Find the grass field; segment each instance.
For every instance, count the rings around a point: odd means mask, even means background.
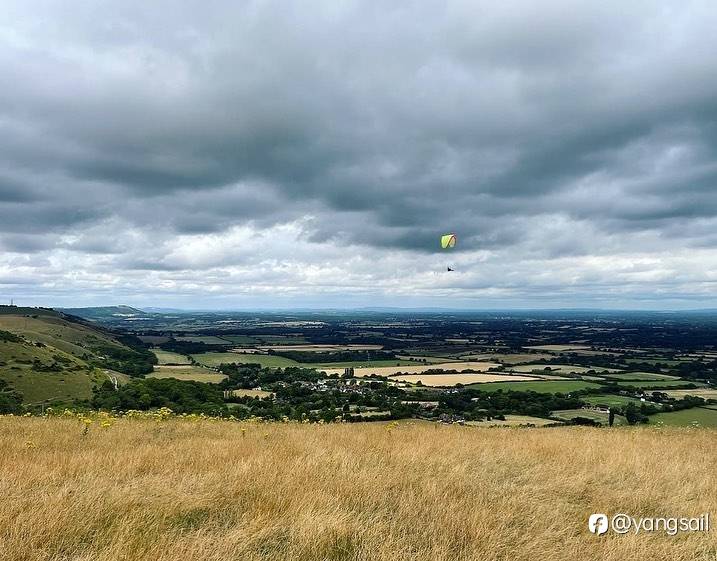
[[[581,398],[587,403],[598,406],[611,407],[622,407],[631,403],[639,406],[642,402],[638,399],[625,396],[606,394],[607,395],[588,396]]]
[[[514,354],[485,354],[474,357],[469,354],[464,356],[467,360],[468,358],[498,362],[503,364],[512,365],[528,362],[532,362],[554,358],[553,355],[537,353],[516,353]]]
[[[181,336],[175,338],[179,341],[183,341],[200,343],[204,343],[210,345],[226,345],[234,342],[217,336]]]
[[[249,345],[249,346],[257,344],[257,339],[250,336],[244,335],[223,335],[222,338],[234,344],[239,345]]]
[[[575,427],[537,429],[442,426],[423,423],[317,425],[121,420],[105,430],[93,425],[83,438],[81,423],[74,419],[4,418],[0,418],[0,487],[4,499],[0,511],[0,557],[9,561],[399,561],[624,561],[629,558],[680,561],[714,561],[717,551],[717,531],[672,537],[662,533],[594,536],[586,528],[589,514],[625,512],[635,516],[694,516],[717,511],[717,478],[711,477],[717,460],[714,430],[636,427],[611,430]]]
[[[528,349],[540,351],[557,352],[566,352],[576,350],[589,350],[591,346],[583,345],[572,345],[568,344],[564,345],[556,344],[547,344],[543,345],[538,345],[524,346],[523,349]]]
[[[587,418],[600,423],[605,426],[609,426],[609,413],[587,409],[570,409],[568,410],[557,410],[552,412],[552,416],[558,419],[568,421],[577,417]],[[627,424],[624,417],[616,415],[614,421],[614,426],[619,426]]]
[[[664,413],[659,413],[650,417],[650,424],[661,424],[669,426],[686,426],[717,427],[717,410],[699,407],[674,412]]]
[[[159,365],[176,364],[182,365],[185,364],[191,364],[190,360],[187,356],[172,352],[159,349],[151,349],[153,353],[157,356],[158,362]]]
[[[254,363],[259,364],[263,367],[278,368],[283,368],[289,366],[299,366],[297,362],[287,358],[271,355],[228,353],[211,353],[204,353],[191,355],[196,362],[207,366],[216,367],[223,363],[236,363],[241,364]]]
[[[665,392],[671,397],[682,398],[689,395],[692,396],[702,397],[704,399],[713,399],[717,400],[717,389],[705,388],[701,388],[697,389],[675,390],[670,390]]]
[[[404,381],[414,384],[420,381],[424,386],[441,387],[455,386],[457,384],[467,385],[506,381],[522,381],[535,380],[535,378],[526,376],[498,374],[425,374],[403,375],[396,376],[391,379]]]
[[[401,360],[405,360],[413,363],[425,361],[427,363],[444,363],[452,361],[450,360],[454,360],[459,363],[462,360],[456,359],[451,359],[448,357],[443,357],[420,355],[421,356],[405,355],[396,355]]]
[[[654,389],[682,387],[694,383],[692,382],[678,379],[674,380],[670,379],[670,380],[640,381],[621,381],[617,382],[617,385],[622,386],[629,386],[644,389],[649,389],[654,388]]]
[[[674,366],[678,365],[682,362],[678,360],[663,359],[658,357],[648,357],[642,358],[627,358],[623,361],[629,364],[663,364],[669,366]]]
[[[146,376],[149,378],[173,378],[188,381],[196,381],[208,383],[218,383],[225,379],[225,375],[198,366],[188,365],[186,366],[156,366],[154,372]]]
[[[651,373],[647,372],[626,372],[622,373],[612,373],[606,378],[622,381],[632,380],[637,381],[673,380],[678,380],[679,377],[662,374]]]
[[[564,381],[560,380],[556,381],[547,381],[502,382],[496,382],[471,385],[471,388],[478,389],[482,391],[494,391],[501,390],[506,391],[510,390],[517,391],[533,391],[541,393],[567,393],[588,388],[598,388],[598,384],[585,381],[571,380]]]
[[[530,373],[534,371],[542,371],[546,368],[549,368],[551,372],[560,373],[578,373],[580,374],[588,372],[592,370],[597,373],[606,371],[609,372],[618,372],[618,370],[608,368],[592,367],[581,366],[566,364],[530,364],[528,365],[520,365],[511,367],[512,371],[524,373]]]
[[[420,374],[429,370],[454,370],[458,372],[469,369],[480,372],[499,366],[497,363],[487,362],[447,362],[434,364],[418,365],[413,362],[404,361],[406,365],[400,366],[396,366],[396,361],[375,361],[378,362],[389,362],[389,365],[368,367],[360,367],[359,365],[367,363],[333,363],[325,366],[321,369],[328,374],[338,373],[339,374],[343,373],[343,368],[342,364],[355,367],[355,376],[360,377],[375,374],[382,376],[392,376],[399,373],[408,374]]]
[[[92,396],[92,390],[96,381],[100,380],[99,375],[91,375],[88,371],[56,373],[52,372],[34,372],[28,369],[18,370],[1,370],[0,377],[23,394],[23,402],[31,404],[37,404],[47,400],[71,401],[75,398],[88,399]]]
[[[264,398],[273,396],[274,394],[270,392],[261,390],[245,389],[237,389],[232,391],[232,395],[239,397],[255,397]]]
[[[522,415],[505,415],[505,420],[500,420],[496,419],[480,421],[470,421],[465,424],[469,426],[482,427],[509,427],[528,426],[532,425],[538,427],[554,424],[554,420],[537,417]]]

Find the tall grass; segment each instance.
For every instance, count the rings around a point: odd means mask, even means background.
[[[623,512],[641,516],[711,514],[717,520],[717,432],[712,430],[628,428],[485,429],[421,424],[316,425],[134,420],[122,418],[103,428],[94,423],[85,436],[78,419],[1,417],[0,422],[0,560],[53,561],[355,560],[543,560],[713,560],[717,558],[717,530],[709,534],[594,536],[585,528],[588,515],[594,512]]]

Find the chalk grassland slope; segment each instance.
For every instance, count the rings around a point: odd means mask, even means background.
[[[78,420],[6,418],[0,418],[0,490],[4,499],[0,515],[0,552],[13,561],[71,560],[76,561],[214,561],[245,560],[468,561],[534,561],[655,559],[713,561],[717,552],[717,532],[671,537],[663,533],[593,536],[586,528],[590,513],[629,513],[638,516],[698,515],[717,512],[717,478],[712,476],[717,454],[714,430],[627,428],[613,429],[569,428],[527,429],[458,427],[406,423],[399,425],[316,425],[120,420],[106,430],[93,426],[84,438]]]
[[[93,385],[108,379],[106,371],[120,381],[126,381],[128,377],[113,370],[130,364],[125,360],[142,359],[141,355],[123,344],[106,331],[81,323],[50,310],[40,310],[28,308],[15,308],[16,313],[9,313],[9,306],[0,310],[0,330],[19,336],[20,340],[0,340],[0,377],[22,393],[26,403],[37,403],[47,400],[69,401],[91,397]]]

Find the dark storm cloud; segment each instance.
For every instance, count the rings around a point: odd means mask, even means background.
[[[536,234],[524,225],[535,217],[561,215],[603,232],[658,230],[671,237],[682,237],[674,222],[716,216],[717,94],[715,11],[709,2],[667,3],[642,2],[578,5],[573,2],[526,3],[504,2],[411,2],[389,7],[364,2],[326,3],[322,6],[277,2],[147,3],[10,4],[0,30],[0,70],[5,78],[0,97],[0,227],[4,246],[16,252],[56,247],[58,233],[80,235],[90,227],[111,219],[146,236],[214,232],[247,222],[264,227],[312,216],[310,239],[429,252],[441,231],[456,230],[469,247],[508,248]],[[120,251],[106,240],[93,245],[85,239],[61,246],[89,252]],[[569,244],[556,243],[556,252],[570,253]],[[564,231],[580,248],[579,233]],[[135,265],[153,269],[152,259]]]

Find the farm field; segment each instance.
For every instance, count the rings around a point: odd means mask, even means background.
[[[469,387],[483,391],[496,391],[500,390],[507,391],[511,390],[516,391],[533,391],[541,393],[567,393],[583,389],[600,387],[599,385],[591,382],[575,380],[557,381],[546,380],[542,381],[504,382],[493,382],[473,385]]]
[[[413,366],[417,362],[406,360],[371,360],[369,361],[351,361],[324,363],[320,364],[308,363],[303,363],[302,366],[306,368],[316,368],[329,374],[333,372],[342,374],[345,368],[352,368],[366,370],[380,368],[398,368],[404,366]]]
[[[590,350],[590,345],[573,345],[547,344],[544,345],[536,345],[524,346],[523,349],[528,349],[540,351],[557,352],[563,352],[581,350],[581,351]]]
[[[152,351],[157,357],[159,366],[160,365],[177,364],[182,365],[187,364],[191,364],[190,360],[187,356],[172,352],[153,348]]]
[[[625,380],[644,381],[669,380],[679,380],[679,378],[675,376],[645,372],[624,372],[622,373],[613,373],[606,377],[610,379],[620,380],[627,381]]]
[[[646,358],[640,357],[642,358],[627,358],[622,361],[629,364],[649,364],[653,365],[657,364],[661,364],[669,366],[674,366],[679,365],[682,361],[659,358],[649,357],[651,358],[644,357]]]
[[[443,357],[420,355],[421,356],[407,355],[396,355],[398,359],[408,361],[406,362],[412,363],[426,361],[424,362],[433,364],[438,363],[444,363],[453,361],[460,362],[466,359],[452,359],[449,357]]]
[[[638,406],[642,403],[640,399],[625,396],[606,394],[607,395],[587,396],[580,398],[584,401],[595,406],[614,407],[622,407],[631,403]]]
[[[254,345],[258,342],[256,338],[250,336],[244,335],[223,335],[222,338],[234,344],[239,345]]]
[[[154,372],[145,376],[148,378],[173,378],[181,380],[194,381],[209,383],[218,383],[225,379],[225,375],[193,365],[186,366],[156,366]]]
[[[588,372],[592,370],[596,372],[619,372],[619,370],[615,369],[596,367],[590,367],[565,364],[531,364],[527,365],[520,365],[511,367],[512,371],[524,373],[529,373],[537,371],[541,371],[548,367],[552,372],[563,373],[577,373],[579,374]]]
[[[269,335],[258,335],[258,334],[252,337],[259,342],[256,344],[277,345],[281,346],[285,345],[312,344],[305,337],[297,336]]]
[[[204,343],[210,345],[226,345],[234,342],[221,337],[213,336],[178,336],[175,340],[182,341],[200,343]]]
[[[351,344],[341,345],[300,344],[296,345],[274,345],[264,346],[260,345],[256,347],[264,351],[272,350],[293,351],[309,351],[318,352],[335,351],[348,350],[365,351],[380,350],[384,347],[381,345],[355,345]]]
[[[643,389],[655,388],[656,389],[676,387],[682,387],[695,383],[687,380],[681,380],[666,380],[644,381],[621,381],[617,382],[617,385],[622,386],[628,386]]]
[[[681,399],[686,396],[692,396],[701,397],[704,399],[713,399],[717,400],[717,388],[698,388],[696,389],[672,390],[665,391],[669,396],[674,397]]]
[[[477,357],[471,357],[471,355],[465,355],[461,358],[468,358],[497,362],[508,365],[513,365],[550,359],[554,357],[548,354],[540,353],[516,353],[514,354],[484,354]]]
[[[419,381],[425,386],[436,387],[449,387],[457,384],[461,384],[465,385],[507,381],[522,381],[535,380],[534,377],[516,375],[516,376],[501,374],[427,374],[404,375],[393,376],[392,379],[415,384]]]
[[[577,417],[587,418],[600,423],[605,426],[609,426],[609,413],[587,409],[571,409],[569,410],[557,410],[552,412],[552,416],[561,420],[568,421]],[[614,426],[626,425],[627,423],[624,417],[616,415],[614,421]]]
[[[717,410],[703,407],[697,407],[689,409],[673,412],[659,413],[650,417],[650,424],[661,424],[669,426],[684,426],[717,427]]]
[[[237,389],[235,390],[231,390],[232,395],[236,397],[254,397],[263,398],[270,397],[275,394],[271,392],[261,390],[245,389]]]
[[[537,417],[522,415],[505,415],[505,420],[496,419],[481,421],[471,421],[464,423],[469,426],[482,427],[507,427],[532,426],[541,427],[556,423],[553,420]]]
[[[278,356],[258,354],[220,353],[209,352],[205,353],[191,355],[196,362],[207,366],[215,367],[225,363],[234,363],[243,364],[252,363],[259,364],[263,367],[282,368],[289,366],[297,366],[299,363],[290,359]]]
[[[355,367],[354,374],[357,377],[369,376],[372,374],[383,376],[393,376],[397,374],[420,374],[429,370],[455,370],[459,372],[466,369],[470,369],[481,372],[499,366],[497,363],[489,362],[450,362],[422,365],[417,365],[406,360],[407,364],[402,366],[396,366],[394,361],[389,361],[393,366],[360,367],[360,363],[337,363],[331,364],[336,368],[326,367],[321,368],[327,374],[343,374],[343,364]]]
[[[625,428],[616,430],[579,427],[517,429],[446,426],[418,422],[315,425],[296,424],[118,420],[105,430],[93,424],[84,438],[79,420],[0,417],[0,479],[8,488],[0,514],[3,557],[13,561],[71,560],[76,561],[228,561],[232,560],[277,561],[478,561],[578,561],[639,559],[712,561],[717,551],[715,531],[674,537],[663,534],[594,537],[586,528],[587,516],[594,512],[675,513],[689,515],[717,512],[717,480],[710,476],[717,461],[714,430]]]

